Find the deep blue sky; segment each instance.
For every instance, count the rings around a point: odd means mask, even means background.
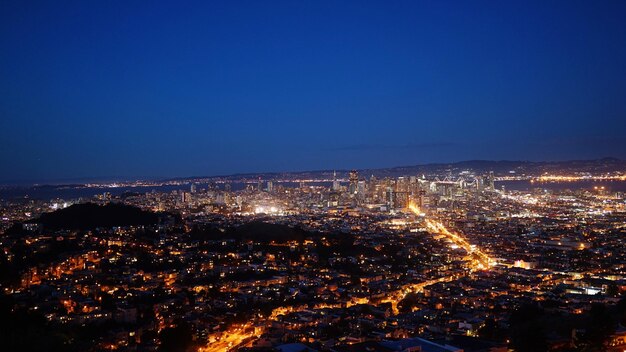
[[[47,180],[89,177],[154,177],[220,174],[242,172],[377,167],[472,159],[562,160],[610,156],[626,158],[626,1],[327,1],[166,2],[120,1],[3,1],[0,9],[0,180]]]

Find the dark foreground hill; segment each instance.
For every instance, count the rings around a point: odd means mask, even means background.
[[[38,219],[31,220],[32,223],[39,223],[46,229],[88,230],[100,227],[131,226],[151,225],[160,223],[169,214],[149,212],[129,205],[111,203],[106,205],[99,205],[91,203],[76,204],[69,207],[41,215]]]
[[[322,236],[319,233],[306,231],[298,227],[292,227],[287,225],[267,223],[260,221],[254,221],[235,227],[231,227],[221,230],[213,226],[197,226],[192,229],[190,235],[197,240],[204,240],[208,239],[215,240],[219,240],[232,239],[240,241],[245,241],[250,240],[264,243],[271,242],[284,243],[290,241],[296,241],[300,242],[307,238],[312,238]]]
[[[299,228],[296,228],[284,225],[275,224],[260,222],[251,222],[240,226],[230,232],[230,234],[233,238],[245,240],[243,239],[270,241],[282,242],[293,241],[302,241],[306,238],[312,236],[312,234]]]

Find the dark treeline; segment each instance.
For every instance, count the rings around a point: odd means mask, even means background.
[[[72,230],[85,230],[97,228],[107,228],[114,227],[152,225],[157,224],[172,216],[171,214],[163,213],[156,213],[142,210],[132,206],[116,203],[110,203],[103,206],[91,203],[77,204],[50,213],[42,214],[39,218],[28,221],[31,223],[37,223],[42,225],[46,229],[57,230],[61,229]]]

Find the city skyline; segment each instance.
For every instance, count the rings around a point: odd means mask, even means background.
[[[174,180],[166,182],[93,183],[24,189],[25,193],[0,191],[0,299],[0,334],[10,350],[57,350],[61,351],[252,352],[309,351],[313,352],[396,351],[425,348],[458,352],[623,351],[626,341],[626,251],[623,246],[626,180],[626,161],[606,159],[589,162],[551,163],[472,162],[434,167],[385,169],[375,175],[355,170],[334,172]]]
[[[549,1],[376,0],[154,1],[0,1],[0,338],[2,351],[133,352],[626,352],[626,0],[557,0]]]
[[[2,3],[0,45],[5,49],[0,57],[0,162],[4,167],[0,180],[50,180],[101,177],[143,178],[342,168],[369,168],[478,159],[497,160],[565,160],[609,157],[626,158],[626,64],[626,27],[622,19],[626,4],[619,2],[554,2],[468,4],[423,2],[343,2],[201,3],[173,6],[158,2],[148,7],[118,3],[101,4],[78,2],[59,4],[30,2]]]

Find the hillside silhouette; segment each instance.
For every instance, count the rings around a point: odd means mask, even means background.
[[[150,225],[157,224],[168,214],[145,211],[136,207],[122,204],[112,203],[104,205],[99,205],[91,203],[76,204],[69,207],[41,215],[38,219],[34,219],[28,222],[42,224],[44,228],[56,230],[62,229],[73,230],[87,230],[101,227],[132,226]]]

